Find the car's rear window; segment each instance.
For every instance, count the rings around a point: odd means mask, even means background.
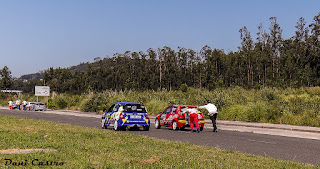
[[[187,107],[181,107],[181,110],[182,112],[186,110],[187,109],[192,109],[192,106],[191,108]]]
[[[124,112],[146,112],[145,106],[144,105],[136,104],[127,104],[123,106]]]
[[[183,112],[187,109],[196,109],[196,107],[181,107],[181,112]]]

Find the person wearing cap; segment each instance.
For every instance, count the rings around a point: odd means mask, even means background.
[[[211,121],[212,119],[213,128],[213,132],[217,132],[216,120],[218,112],[217,111],[217,107],[213,104],[208,101],[207,101],[206,105],[200,106],[197,108],[202,109],[206,109],[208,112],[208,116],[209,114]]]
[[[198,110],[194,108],[189,108],[183,111],[183,113],[185,113],[189,112],[190,124],[190,128],[192,133],[194,130],[194,124],[192,123],[195,123],[197,129],[197,133],[201,132],[200,131],[199,121],[198,116]]]
[[[9,104],[9,108],[10,110],[13,109],[13,101],[10,100],[8,103]]]

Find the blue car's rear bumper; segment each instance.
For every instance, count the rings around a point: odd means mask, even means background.
[[[118,126],[121,127],[135,127],[150,126],[150,119],[120,119],[116,122],[118,122]]]

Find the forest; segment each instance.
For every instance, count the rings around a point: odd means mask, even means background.
[[[46,85],[50,86],[51,90],[60,93],[82,93],[88,91],[100,92],[107,89],[114,90],[165,90],[167,91],[176,90],[183,86],[212,90],[218,88],[225,88],[234,86],[238,86],[248,89],[258,89],[262,87],[296,87],[319,86],[320,82],[320,13],[313,18],[312,24],[307,25],[304,18],[301,17],[297,22],[295,35],[288,39],[282,37],[282,30],[278,22],[276,17],[269,17],[270,24],[267,30],[261,23],[258,27],[257,37],[254,41],[251,34],[245,26],[239,30],[241,42],[238,51],[225,53],[224,50],[213,48],[207,45],[198,52],[192,49],[187,49],[183,47],[179,47],[175,50],[167,46],[156,49],[149,48],[146,52],[141,51],[137,52],[127,51],[123,53],[115,53],[112,57],[100,58],[95,58],[93,63],[85,63],[78,65],[82,69],[58,68],[50,68],[42,72],[42,80],[36,79],[25,81],[17,79],[12,81],[9,68],[5,67],[0,72],[0,87],[7,89],[20,89],[27,93],[33,93],[34,85]]]

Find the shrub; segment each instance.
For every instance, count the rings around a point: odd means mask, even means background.
[[[65,98],[60,97],[56,100],[56,104],[59,109],[63,109],[67,107],[68,105],[67,100],[66,102]]]
[[[187,92],[188,90],[188,85],[186,84],[182,84],[179,89],[179,90],[183,92]]]

